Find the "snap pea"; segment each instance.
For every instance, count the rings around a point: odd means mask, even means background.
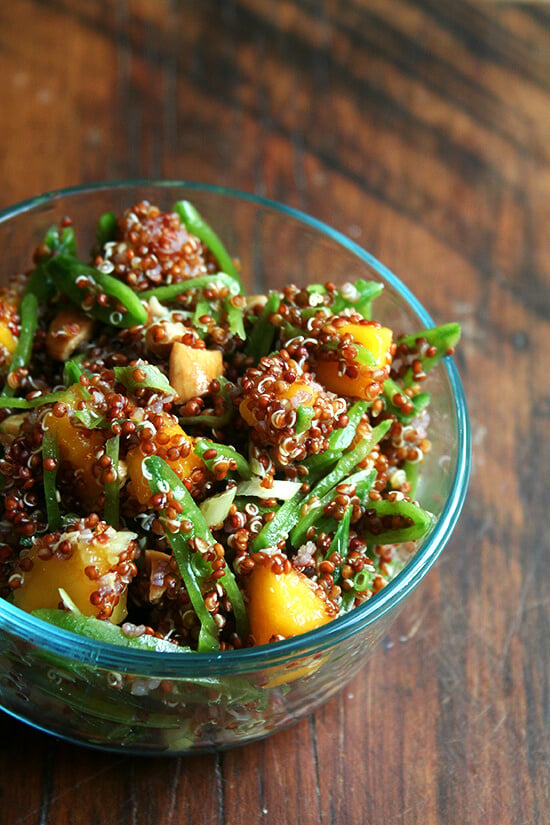
[[[433,356],[419,355],[419,359],[422,365],[425,374],[442,359],[448,352],[453,350],[459,341],[461,333],[461,328],[458,323],[452,322],[442,325],[422,330],[416,333],[401,337],[397,341],[398,345],[402,343],[412,348],[416,347],[416,343],[420,338],[425,339],[430,347],[435,347],[436,351]],[[406,387],[415,383],[415,377],[411,366],[403,378],[403,382]]]
[[[237,471],[240,477],[246,480],[251,478],[252,473],[247,460],[235,449],[228,445],[218,443],[206,438],[201,438],[195,443],[194,450],[195,454],[202,458],[207,467],[212,470],[216,462],[221,458],[235,463]],[[205,454],[214,449],[216,453],[215,456],[206,458]]]
[[[9,382],[10,376],[22,367],[26,366],[30,358],[33,346],[34,336],[38,322],[38,301],[37,296],[30,291],[23,295],[19,309],[20,319],[20,332],[10,366],[10,368],[3,391],[3,395],[10,397],[15,393],[15,388],[11,386]]]
[[[318,484],[304,504],[306,508],[311,503],[310,509],[302,516],[290,532],[290,539],[293,546],[298,547],[305,542],[309,528],[316,524],[323,515],[324,509],[336,496],[336,487],[341,483],[353,485],[363,484],[363,494],[371,488],[376,478],[376,469],[369,467],[350,475],[347,471],[344,477],[333,483],[327,491],[322,493],[323,485]],[[345,465],[347,467],[356,466],[357,461],[352,465],[351,455]],[[319,493],[314,492],[319,489]]]
[[[129,390],[133,392],[139,389],[146,388],[156,390],[168,395],[176,393],[165,374],[156,366],[147,362],[139,362],[132,365],[120,367],[114,367],[115,378]]]
[[[372,281],[366,281],[362,279],[358,279],[349,285],[349,290],[338,289],[334,296],[333,303],[327,306],[321,305],[324,310],[328,310],[334,314],[339,314],[342,310],[350,308],[354,309],[362,315],[367,320],[371,319],[373,301],[383,291],[384,287],[383,283]],[[309,294],[315,294],[328,295],[328,290],[322,285],[315,285],[308,287]],[[308,308],[307,312],[315,311],[319,308]]]
[[[383,393],[385,400],[387,410],[396,415],[400,422],[406,423],[410,421],[429,405],[431,398],[431,393],[423,391],[418,393],[409,399],[413,407],[413,411],[409,414],[403,413],[400,407],[393,402],[394,397],[399,394],[404,395],[404,388],[391,378],[384,380],[383,389]]]
[[[24,398],[14,398],[10,396],[0,396],[0,408],[7,408],[31,410],[49,403],[54,403],[57,401],[63,401],[65,396],[66,391],[62,390],[57,392],[44,394],[30,399]]]
[[[313,479],[333,465],[341,456],[343,451],[347,449],[351,444],[356,434],[357,428],[362,418],[368,407],[368,403],[363,401],[357,401],[348,409],[348,422],[345,427],[333,430],[328,439],[328,447],[326,451],[309,457],[302,462],[309,472],[308,479]]]
[[[48,528],[52,532],[61,529],[62,521],[57,495],[56,482],[56,478],[59,460],[59,455],[56,438],[50,431],[46,430],[43,435],[42,446],[43,476],[43,484],[47,518]],[[53,467],[49,468],[51,463]]]
[[[309,493],[297,493],[277,510],[271,521],[265,523],[260,531],[251,542],[251,548],[253,552],[272,546],[276,546],[281,539],[286,540],[293,530],[301,521],[301,509],[313,497],[322,498],[326,493],[352,473],[357,464],[363,460],[387,431],[392,422],[386,420],[372,430],[368,438],[362,440],[351,450],[345,453],[337,462],[335,467],[317,483]],[[301,534],[302,530],[296,531],[295,535]]]
[[[177,213],[189,232],[199,238],[215,257],[219,264],[222,271],[234,278],[240,284],[241,282],[240,277],[234,262],[218,236],[209,224],[205,221],[193,204],[186,200],[182,200],[175,203],[172,210]]]
[[[238,295],[241,291],[240,282],[233,277],[223,272],[215,274],[197,277],[158,287],[143,291],[139,293],[141,299],[146,301],[154,297],[161,303],[170,301],[182,294],[192,290],[200,290],[211,287],[213,285],[220,285],[229,289],[231,295]]]
[[[109,644],[113,644],[129,648],[156,650],[163,653],[183,653],[188,652],[189,648],[179,646],[165,639],[159,638],[145,633],[140,636],[130,636],[125,634],[122,628],[109,622],[100,620],[93,617],[57,609],[40,608],[33,611],[31,615],[65,630]]]
[[[60,292],[92,317],[112,326],[125,328],[144,324],[147,320],[148,314],[138,295],[129,287],[121,281],[96,269],[73,257],[65,254],[58,254],[51,258],[45,265],[46,272]],[[108,297],[108,307],[95,302],[95,298],[102,293]],[[83,305],[86,298],[92,298],[93,302],[90,307]],[[87,281],[87,287],[81,288],[78,283],[80,279]]]
[[[98,220],[96,230],[96,239],[100,249],[104,247],[106,243],[113,241],[115,237],[117,222],[116,215],[112,211],[101,214]]]
[[[381,499],[377,501],[370,501],[367,510],[367,517],[370,512],[382,519],[406,519],[409,523],[402,527],[388,527],[380,532],[365,531],[365,537],[377,544],[391,544],[417,540],[425,535],[433,525],[434,517],[430,513],[411,501],[400,499],[393,500]]]
[[[185,486],[164,460],[154,455],[143,460],[144,473],[153,494],[171,491],[174,499],[182,505],[182,511],[175,520],[180,523],[184,520],[191,525],[190,531],[173,533],[166,529],[166,536],[172,550],[194,609],[201,624],[199,643],[199,650],[214,650],[219,648],[218,629],[205,604],[201,589],[201,580],[209,577],[212,571],[210,565],[193,558],[202,554],[192,553],[189,546],[190,539],[200,538],[212,546],[215,542],[202,513]],[[233,608],[237,632],[243,640],[248,636],[248,620],[243,598],[230,567],[226,564],[223,577],[217,580],[225,590]]]
[[[246,354],[254,358],[256,362],[271,351],[275,334],[275,328],[269,321],[269,317],[279,309],[281,299],[279,293],[275,291],[271,291],[268,296],[267,300],[260,314],[256,320],[249,335],[245,350]]]

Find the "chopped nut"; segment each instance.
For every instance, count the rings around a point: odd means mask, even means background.
[[[66,362],[80,344],[91,338],[93,329],[93,320],[75,307],[64,307],[56,316],[51,323],[46,338],[46,349],[50,357],[57,361]]]
[[[169,370],[170,384],[177,392],[177,401],[184,402],[198,396],[204,395],[208,390],[211,381],[223,373],[223,360],[221,352],[217,350],[196,349],[176,341],[172,347],[170,355]]]

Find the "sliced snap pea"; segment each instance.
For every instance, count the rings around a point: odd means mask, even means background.
[[[59,454],[56,439],[52,432],[46,430],[43,435],[42,446],[43,474],[43,484],[48,526],[48,530],[53,532],[59,530],[62,525],[62,520],[57,496],[56,479],[59,460]]]
[[[20,332],[12,359],[7,379],[3,391],[3,395],[9,397],[13,396],[15,392],[15,388],[11,387],[9,383],[10,376],[22,367],[27,365],[32,351],[34,336],[38,322],[38,301],[37,296],[30,291],[23,295],[19,309],[20,319]]]
[[[113,241],[115,237],[117,225],[116,215],[112,212],[106,212],[99,217],[96,229],[96,239],[100,249],[104,247],[106,243]]]
[[[256,362],[271,351],[275,334],[275,328],[269,321],[269,317],[279,309],[281,299],[279,293],[275,291],[271,291],[268,296],[267,300],[248,337],[245,349],[246,354],[254,358]]]
[[[336,487],[343,482],[353,485],[363,484],[364,490],[360,491],[365,494],[372,486],[376,478],[376,472],[374,468],[369,467],[350,475],[347,471],[345,476],[334,482],[328,490],[320,495],[315,493],[315,489],[321,490],[321,485],[317,485],[312,494],[305,502],[305,506],[315,498],[315,502],[299,520],[290,532],[290,539],[293,546],[298,547],[305,542],[309,528],[315,525],[324,514],[324,509],[334,498],[336,494]]]
[[[114,367],[114,371],[116,379],[132,392],[144,388],[157,390],[169,395],[175,393],[175,391],[164,373],[156,366],[147,362],[138,362],[137,364],[121,367]]]
[[[105,446],[105,453],[111,460],[111,470],[114,475],[114,480],[110,481],[105,484],[105,494],[104,517],[105,521],[114,528],[118,530],[119,522],[119,501],[120,495],[118,478],[119,460],[119,445],[120,437],[117,435],[107,439]]]
[[[376,501],[371,501],[367,509],[367,516],[369,510],[379,518],[391,520],[393,516],[400,521],[403,517],[409,522],[406,526],[393,528],[391,526],[377,533],[371,532],[366,528],[365,532],[366,536],[377,544],[391,544],[417,540],[425,535],[433,525],[434,519],[433,515],[416,504],[410,501],[397,499],[393,501],[382,499]]]
[[[185,486],[164,460],[154,455],[144,459],[143,463],[145,475],[153,494],[171,491],[175,499],[183,505],[182,512],[177,516],[177,521],[185,520],[191,527],[189,532],[172,533],[167,529],[166,536],[172,550],[194,609],[201,624],[199,643],[199,650],[213,650],[219,648],[218,629],[204,602],[200,584],[201,577],[210,575],[211,571],[210,565],[197,566],[197,560],[192,557],[202,554],[191,553],[188,542],[192,538],[199,538],[205,541],[211,546],[215,543],[202,513]],[[243,598],[230,567],[226,563],[223,576],[218,581],[222,586],[231,602],[235,618],[237,632],[244,641],[248,634],[248,620]]]
[[[51,258],[45,265],[47,273],[59,291],[92,317],[112,326],[125,328],[144,324],[147,320],[147,311],[137,294],[123,282],[69,255],[59,254]],[[103,306],[94,300],[100,293],[108,297],[108,306]],[[83,304],[84,300],[91,297],[94,301],[89,308]],[[88,285],[83,289],[77,284],[80,279],[87,281]]]
[[[236,466],[236,470],[241,478],[249,480],[252,474],[247,460],[236,450],[232,447],[228,445],[218,443],[206,438],[200,438],[195,444],[194,451],[198,456],[202,458],[208,468],[212,470],[215,464],[220,458],[234,462]],[[212,449],[217,453],[213,456],[208,454]]]
[[[189,652],[189,648],[179,646],[169,641],[145,633],[140,636],[126,635],[122,628],[109,622],[63,610],[42,608],[32,611],[32,615],[40,619],[65,630],[102,642],[130,648],[155,650],[164,653],[182,653]]]
[[[397,340],[397,344],[403,343],[412,348],[416,347],[416,342],[420,339],[425,339],[430,347],[435,347],[436,351],[433,356],[419,355],[419,359],[425,373],[434,367],[448,352],[453,350],[459,341],[461,333],[461,328],[458,323],[452,322],[442,325],[422,330],[418,332],[405,336],[401,337]],[[414,373],[411,366],[402,380],[405,386],[410,386],[415,383]]]
[[[154,296],[161,303],[170,301],[182,294],[192,290],[202,290],[215,285],[220,285],[229,289],[231,295],[236,295],[240,293],[240,283],[226,273],[221,272],[215,274],[197,277],[143,291],[139,293],[141,299],[148,300]]]
[[[303,461],[303,465],[307,467],[311,478],[316,477],[320,472],[324,472],[330,467],[335,464],[342,454],[351,444],[354,438],[359,424],[368,407],[368,403],[363,401],[358,401],[353,404],[348,411],[348,422],[346,426],[339,429],[333,430],[328,439],[329,446],[325,452],[310,457]]]
[[[349,284],[347,289],[338,289],[334,297],[333,303],[328,306],[322,306],[323,309],[327,310],[336,315],[345,309],[354,309],[362,315],[367,320],[371,319],[372,309],[372,303],[377,296],[383,291],[384,287],[383,283],[372,281],[367,281],[359,279]],[[328,290],[322,285],[314,285],[307,288],[310,293],[315,293],[324,295],[328,294]],[[318,308],[310,308],[315,311]],[[309,307],[306,311],[310,312]]]
[[[199,238],[215,257],[219,264],[222,271],[234,279],[241,285],[241,280],[234,262],[218,236],[212,228],[204,219],[193,204],[186,200],[182,200],[175,203],[172,210],[179,215],[181,220],[189,232]]]

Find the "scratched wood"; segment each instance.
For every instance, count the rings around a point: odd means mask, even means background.
[[[367,247],[408,283],[438,321],[459,319],[465,331],[458,358],[469,400],[474,436],[474,465],[469,499],[458,527],[438,565],[409,604],[366,669],[312,717],[269,739],[235,751],[192,758],[144,759],[97,753],[60,742],[3,715],[0,719],[0,822],[12,825],[135,825],[239,822],[438,825],[547,823],[549,814],[549,568],[548,491],[550,484],[548,357],[550,346],[550,7],[544,3],[478,2],[442,3],[438,0],[237,0],[233,2],[160,0],[22,0],[0,4],[1,207],[49,189],[90,181],[128,177],[166,177],[222,183],[279,199],[324,219]]]

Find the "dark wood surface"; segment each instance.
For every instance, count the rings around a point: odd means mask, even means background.
[[[21,0],[0,3],[0,207],[49,189],[90,181],[132,177],[186,178],[230,185],[285,201],[331,223],[377,255],[415,291],[437,321],[460,320],[465,334],[457,357],[470,403],[475,458],[470,493],[457,529],[439,563],[389,633],[377,655],[358,676],[314,716],[265,741],[234,751],[191,758],[151,759],[101,754],[61,742],[0,716],[0,822],[4,825],[237,825],[241,823],[460,825],[526,825],[550,823],[549,731],[550,609],[549,577],[550,401],[550,6],[544,3],[419,0],[237,0],[233,2],[158,0]]]

